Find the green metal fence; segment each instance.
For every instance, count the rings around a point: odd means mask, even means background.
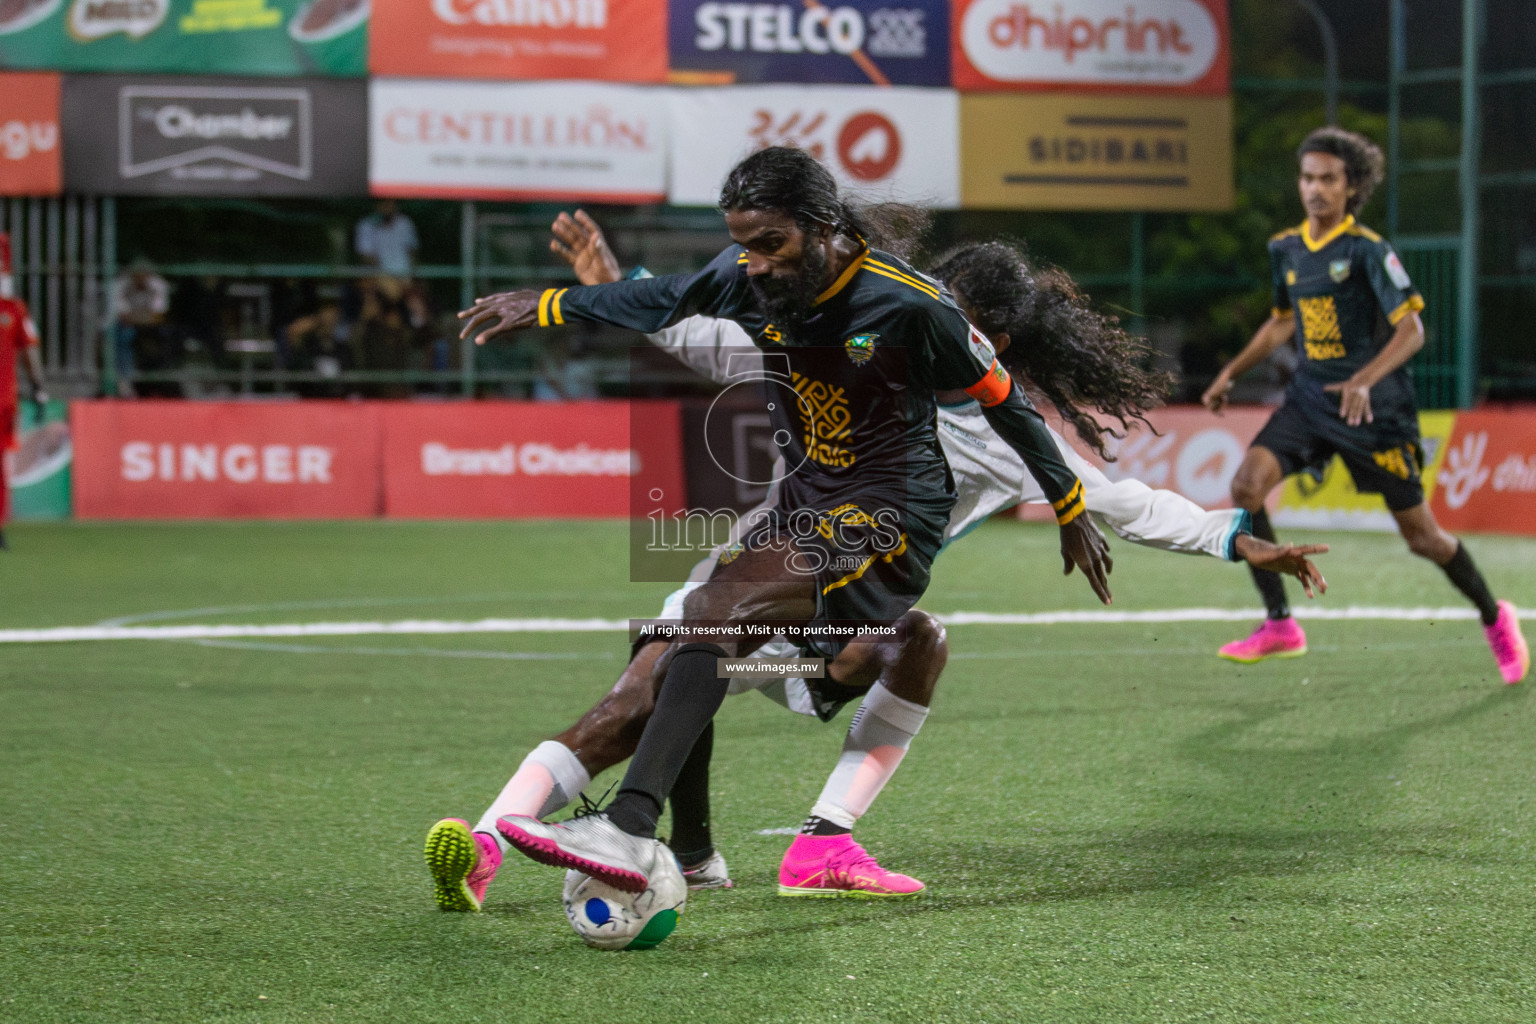
[[[1459,237],[1411,236],[1397,239],[1396,245],[1409,275],[1424,297],[1425,308],[1421,315],[1425,331],[1425,346],[1411,364],[1419,408],[1431,409],[1454,408],[1458,403],[1457,307],[1459,264]]]

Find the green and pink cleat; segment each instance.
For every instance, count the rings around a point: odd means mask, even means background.
[[[1250,636],[1223,646],[1218,653],[1220,657],[1249,665],[1270,658],[1294,658],[1308,653],[1305,633],[1293,618],[1268,619]],[[1514,606],[1509,601],[1498,601],[1499,614],[1494,623],[1482,627],[1504,683],[1511,685],[1521,682],[1529,672],[1531,660],[1528,645],[1522,633]]]
[[[918,896],[925,888],[924,883],[914,878],[885,869],[849,834],[828,836],[798,835],[787,851],[781,863],[779,879],[779,894],[783,896],[835,898],[897,898]]]
[[[434,897],[439,907],[444,911],[473,912],[481,910],[488,885],[494,877],[502,859],[500,848],[490,836],[473,832],[463,819],[450,818],[438,821],[428,833],[424,853],[427,865],[434,879]]]
[[[1265,619],[1258,629],[1248,637],[1227,644],[1219,649],[1218,654],[1222,658],[1245,664],[1251,664],[1270,658],[1290,658],[1299,657],[1307,653],[1306,635],[1294,618],[1287,617],[1282,619]]]

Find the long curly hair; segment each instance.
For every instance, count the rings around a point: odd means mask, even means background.
[[[731,169],[721,189],[718,206],[723,212],[755,210],[777,211],[790,215],[801,229],[809,234],[821,225],[855,240],[862,240],[870,230],[860,212],[840,196],[836,181],[830,172],[810,154],[794,146],[772,146],[755,152],[742,160]]]
[[[1163,404],[1175,382],[1172,374],[1146,368],[1152,350],[1120,328],[1118,318],[1096,312],[1070,277],[1058,268],[1034,266],[1020,243],[996,241],[961,245],[941,255],[929,272],[964,298],[978,328],[989,335],[1007,331],[1012,341],[998,357],[1005,367],[1052,404],[1083,441],[1105,461],[1113,461],[1104,437],[1123,438],[1136,420],[1152,428],[1144,413]],[[1090,414],[1094,408],[1119,421],[1122,431],[1101,423]]]
[[[1380,148],[1366,136],[1334,126],[1327,126],[1315,130],[1306,137],[1298,148],[1297,155],[1298,160],[1307,153],[1316,152],[1335,156],[1344,161],[1347,181],[1356,191],[1345,201],[1348,214],[1354,214],[1364,207],[1376,187],[1385,179],[1385,158]]]

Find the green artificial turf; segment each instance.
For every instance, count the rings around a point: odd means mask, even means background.
[[[618,633],[334,637],[220,644],[154,641],[0,646],[0,1021],[571,1021],[1171,1021],[1523,1022],[1536,1007],[1536,743],[1530,685],[1502,686],[1475,621],[1309,623],[1310,656],[1245,668],[1217,661],[1213,650],[1248,627],[1232,623],[956,627],[932,717],[858,835],[883,864],[924,878],[930,891],[902,904],[780,899],[773,884],[786,835],[813,803],[847,724],[819,725],[751,695],[728,701],[717,722],[713,826],[738,888],[695,895],[675,935],[653,952],[599,953],[579,945],[559,911],[560,873],[522,861],[505,866],[479,916],[437,912],[419,852],[426,829],[440,816],[476,817],[529,748],[589,706],[621,668],[626,647]],[[127,622],[278,622],[653,614],[666,586],[628,584],[622,524],[17,524],[0,563],[0,628]],[[1061,579],[1053,529],[996,522],[943,555],[925,606],[934,611],[1032,611],[1095,606],[1080,578]],[[1408,556],[1396,537],[1332,534],[1327,605],[1461,605],[1436,568]],[[1114,545],[1116,608],[1251,607],[1255,598],[1242,568]],[[1498,594],[1536,608],[1536,542],[1482,537],[1468,541]]]

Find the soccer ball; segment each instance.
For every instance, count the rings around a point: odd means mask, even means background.
[[[673,931],[686,905],[687,885],[674,858],[659,857],[648,888],[639,894],[624,892],[574,869],[567,872],[563,893],[563,902],[566,915],[575,932],[587,945],[604,950],[650,949],[659,944]]]

